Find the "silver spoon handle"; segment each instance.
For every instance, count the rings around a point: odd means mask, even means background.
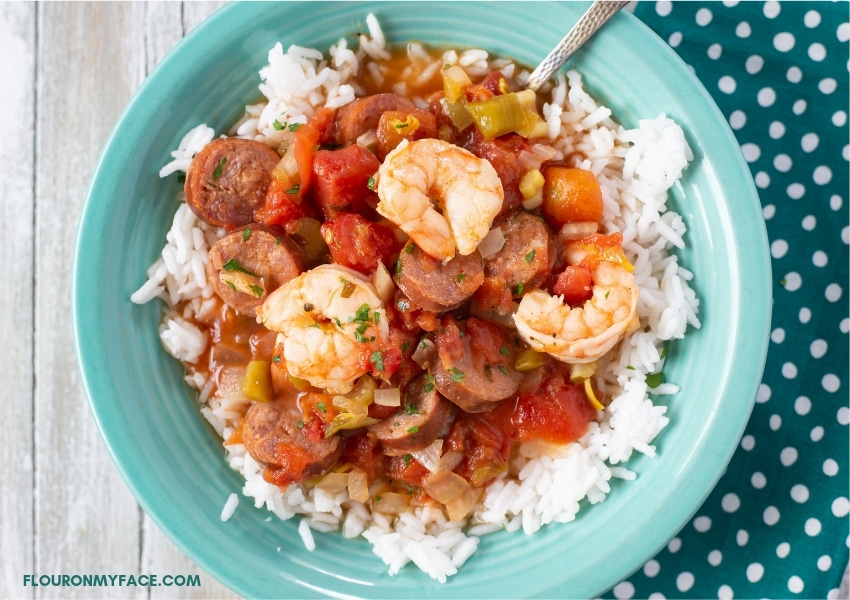
[[[589,39],[615,14],[626,5],[629,1],[611,0],[595,0],[574,26],[561,41],[537,67],[530,75],[525,87],[537,92],[567,60],[571,57],[573,53]]]

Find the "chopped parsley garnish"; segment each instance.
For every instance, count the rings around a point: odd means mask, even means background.
[[[369,318],[369,314],[370,306],[364,302],[357,310],[354,317],[353,321],[359,323],[368,322]]]
[[[326,407],[324,402],[320,402],[316,404],[317,410],[318,410],[322,413],[326,413]]]
[[[423,387],[423,393],[429,393],[434,389],[435,385],[435,379],[433,375],[429,374],[425,374],[424,377],[427,383]]]
[[[231,272],[236,271],[244,273],[251,276],[259,278],[259,275],[248,270],[241,266],[237,259],[233,258],[224,263],[223,267],[227,272]]]
[[[279,246],[281,242],[281,238],[279,236],[275,238],[275,246]]]
[[[261,286],[253,285],[249,285],[249,287],[256,297],[259,298],[263,296],[264,290]]]
[[[380,502],[382,500],[382,496],[378,495],[377,494],[374,498],[375,503],[376,502]]]
[[[505,366],[501,365],[498,365],[498,368],[500,372],[504,375],[509,375],[509,371],[508,370]]]
[[[405,468],[409,467],[410,464],[412,459],[412,455],[410,454],[405,454],[403,458]]]
[[[279,355],[274,355],[272,361],[274,362],[272,363],[279,364],[281,361],[281,356]]]
[[[404,249],[407,254],[411,254],[413,253],[415,249],[415,245],[413,244],[408,244]]]
[[[293,132],[297,131],[302,125],[301,123],[292,123],[287,126],[288,131]]]
[[[404,406],[405,411],[408,415],[412,416],[418,414],[419,414],[415,404],[413,403],[409,403]]]
[[[535,254],[535,250],[532,250],[532,251],[526,254],[525,257],[525,262],[529,264],[533,261]]]
[[[291,194],[289,195],[297,194],[300,190],[300,184],[295,184],[295,185],[284,192],[287,194]]]
[[[229,280],[224,280],[224,282],[228,287],[234,291],[237,291],[235,286],[234,283]]]
[[[417,426],[413,426],[408,429],[407,432],[413,434],[418,433],[419,429],[419,427]]]
[[[227,160],[227,156],[223,156],[213,171],[212,176],[212,181],[216,181],[222,176],[223,172],[223,168]]]
[[[457,283],[461,283],[466,277],[466,274],[462,273],[461,273],[457,275],[456,279]]]
[[[411,125],[406,121],[401,121],[403,122],[398,122],[395,124],[395,128],[399,131],[405,129]]]
[[[370,357],[370,363],[374,365],[375,368],[379,371],[384,371],[384,357],[382,351],[374,351]]]
[[[646,376],[646,381],[647,385],[651,388],[655,388],[659,386],[662,382],[662,375],[661,371],[656,373],[653,373]]]
[[[606,291],[604,297],[605,300],[607,300],[609,296],[610,292],[611,291]]]
[[[410,343],[410,340],[405,340],[402,344],[400,348],[402,352],[402,353],[406,352],[409,347]]]
[[[243,230],[242,234],[242,238],[243,242],[247,241],[250,237],[253,230],[249,227]]]
[[[524,288],[523,284],[521,281],[516,287],[514,291],[514,296],[518,296],[522,295]]]
[[[510,350],[506,345],[502,345],[500,349],[500,354],[505,356],[509,356],[510,354]]]
[[[304,428],[305,424],[303,420],[299,420],[296,424],[296,427],[300,430]]]
[[[464,373],[456,368],[452,368],[447,371],[451,374],[450,379],[451,381],[459,383],[463,381],[465,377],[465,373]]]
[[[275,130],[280,131],[284,129],[285,125],[281,123],[280,122],[279,120],[275,119],[272,125]]]
[[[370,176],[367,182],[367,188],[372,191],[374,191],[375,190],[376,182],[375,178]]]

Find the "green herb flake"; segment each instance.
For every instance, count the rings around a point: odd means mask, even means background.
[[[405,340],[402,344],[400,348],[403,354],[404,353],[405,353],[409,347],[410,345],[410,340]]]
[[[406,121],[402,121],[404,122],[399,122],[394,125],[394,127],[398,130],[396,131],[401,131],[409,127],[409,123]]]
[[[369,316],[370,306],[364,302],[357,310],[354,318],[354,322],[365,323],[369,321]]]
[[[250,237],[252,232],[252,230],[249,226],[248,228],[245,228],[242,232],[242,238],[243,242],[247,242]]]
[[[300,184],[295,184],[295,185],[284,192],[287,194],[292,195],[297,194],[300,190]]]
[[[509,356],[510,354],[510,350],[506,345],[502,345],[500,349],[500,354],[505,356]]]
[[[454,382],[459,383],[463,381],[465,377],[465,373],[464,373],[456,368],[452,368],[448,370],[450,374],[451,372],[450,380]]]
[[[519,296],[523,294],[524,286],[522,282],[520,282],[516,287],[514,291],[514,296]]]
[[[461,283],[466,277],[466,274],[462,273],[461,273],[457,275],[456,279],[457,283]]]
[[[274,362],[272,363],[279,364],[281,361],[281,356],[279,355],[274,355],[272,361]]]
[[[248,270],[241,266],[237,259],[233,258],[224,263],[223,267],[227,272],[231,272],[236,271],[244,273],[251,276],[259,278],[259,275]]]
[[[285,127],[286,126],[279,121],[280,120],[275,119],[272,125],[274,129],[278,131],[282,131]]]
[[[231,290],[236,291],[236,288],[233,282],[225,279],[224,282]]]
[[[414,403],[408,403],[410,404],[405,404],[404,408],[406,413],[411,416],[419,414],[419,413]]]
[[[403,458],[405,468],[409,468],[412,459],[412,455],[410,454],[405,454]]]
[[[655,388],[659,386],[662,382],[662,372],[657,372],[646,376],[646,382],[649,388]]]
[[[627,364],[626,369],[631,370],[636,370],[634,366],[630,365],[628,365]]]
[[[296,424],[296,427],[300,430],[304,428],[305,424],[303,420],[299,420]]]
[[[302,125],[301,123],[292,123],[287,126],[288,131],[293,132],[297,131]]]
[[[370,357],[370,363],[379,371],[384,371],[384,357],[382,351],[374,351]]]
[[[380,502],[382,500],[382,496],[378,495],[377,494],[374,498],[375,503],[376,502]]]
[[[611,291],[606,291],[604,297],[605,300],[607,300],[609,296],[610,292]]]
[[[264,289],[260,286],[254,285],[249,285],[250,288],[252,292],[257,298],[261,298],[262,297],[264,293]]]
[[[281,242],[281,239],[278,235],[275,239],[275,246],[279,246]]]
[[[212,174],[212,181],[216,181],[222,176],[223,172],[223,168],[228,158],[224,155],[216,166]]]
[[[411,254],[413,253],[415,249],[415,245],[413,244],[408,244],[404,249],[407,254]]]
[[[434,376],[430,374],[423,375],[427,383],[423,387],[423,393],[427,393],[431,392],[434,388],[436,383]]]
[[[509,375],[509,371],[508,370],[505,366],[501,365],[498,365],[498,368],[500,372],[504,375]]]
[[[408,429],[407,432],[413,434],[418,433],[419,429],[419,427],[417,426],[413,426]]]
[[[370,176],[367,182],[367,187],[369,190],[374,191],[376,186],[376,182],[375,178]]]
[[[320,402],[316,404],[317,410],[318,410],[322,413],[326,413],[326,407],[324,402]]]
[[[532,250],[532,251],[526,254],[525,257],[525,262],[529,264],[532,262],[535,256],[535,250]]]

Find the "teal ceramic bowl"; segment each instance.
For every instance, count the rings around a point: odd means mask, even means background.
[[[187,129],[203,122],[222,132],[240,115],[244,105],[258,99],[258,72],[274,42],[295,43],[325,50],[338,39],[365,30],[365,15],[374,11],[391,43],[419,40],[438,46],[481,47],[532,66],[547,54],[588,3],[388,3],[390,2],[229,4],[179,43],[143,84],[114,129],[95,172],[79,228],[74,271],[74,321],[79,364],[93,414],[116,465],[142,507],[180,549],[206,571],[245,597],[349,596],[374,598],[441,597],[593,597],[629,576],[668,542],[697,510],[722,473],[746,425],[763,368],[771,308],[766,235],[754,186],[734,139],[720,112],[691,72],[666,45],[630,14],[622,13],[569,62],[583,72],[587,88],[626,125],[665,113],[683,126],[696,158],[673,193],[673,205],[686,219],[689,230],[681,261],[694,273],[703,327],[672,346],[664,377],[681,385],[681,394],[665,399],[671,423],[657,440],[657,458],[636,457],[628,466],[638,473],[637,480],[618,484],[603,504],[586,506],[574,523],[548,526],[532,537],[501,532],[483,538],[477,553],[446,584],[440,585],[410,565],[391,578],[365,540],[347,540],[337,534],[318,534],[315,552],[304,551],[295,522],[265,521],[269,515],[244,498],[228,523],[219,518],[228,494],[241,491],[240,476],[226,466],[220,441],[199,414],[194,394],[182,381],[182,367],[162,349],[157,334],[161,304],[132,305],[129,298],[160,251],[175,208],[176,178],[159,179],[158,172]]]

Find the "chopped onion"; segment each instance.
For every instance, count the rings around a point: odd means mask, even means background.
[[[440,457],[442,449],[443,441],[442,439],[437,439],[426,447],[420,450],[411,453],[411,456],[432,473],[436,472],[440,464]]]
[[[365,472],[357,470],[353,470],[348,475],[348,490],[349,496],[353,501],[362,502],[367,501],[369,497],[368,484],[368,480]]]
[[[439,471],[430,475],[423,480],[423,488],[425,492],[435,500],[443,504],[447,504],[455,500],[471,488],[469,484],[463,477],[451,471]]]
[[[372,149],[378,144],[378,139],[376,134],[376,130],[371,129],[366,132],[360,135],[356,140],[356,145],[362,148],[367,149]]]
[[[373,284],[379,297],[383,302],[387,302],[393,296],[395,285],[387,268],[379,260],[373,278]]]
[[[411,357],[421,368],[426,369],[436,354],[436,348],[433,342],[427,338],[423,338],[417,345],[416,349]]]
[[[372,499],[372,509],[378,512],[388,514],[399,514],[403,512],[408,508],[410,497],[405,494],[401,494],[393,492],[383,492],[375,495]]]
[[[374,402],[376,405],[396,407],[401,405],[401,396],[399,388],[395,387],[396,388],[381,388],[374,391]]]
[[[478,246],[478,251],[485,260],[496,254],[504,245],[506,241],[504,234],[501,227],[496,227],[491,229]]]
[[[571,367],[570,378],[570,383],[581,383],[594,375],[597,368],[597,361],[591,361],[593,362],[573,364]]]
[[[447,511],[450,521],[457,522],[462,520],[469,515],[470,512],[480,498],[483,488],[470,488],[454,500],[446,504]]]
[[[564,243],[570,241],[587,237],[596,233],[598,229],[598,223],[591,221],[585,222],[576,222],[564,224],[558,233],[557,238],[559,242]]]
[[[295,158],[295,144],[289,144],[281,159],[275,167],[275,170],[280,170],[291,180],[297,183],[299,174],[297,162]]]
[[[459,465],[463,458],[463,453],[458,451],[448,451],[440,457],[440,462],[437,471],[451,471]]]
[[[324,477],[316,484],[316,488],[330,494],[336,494],[347,488],[349,484],[349,473],[331,472]]]

